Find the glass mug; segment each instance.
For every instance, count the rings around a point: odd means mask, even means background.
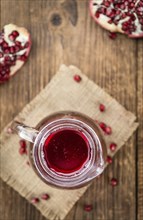
[[[19,122],[15,121],[12,124],[12,129],[18,133],[20,137],[30,142],[28,151],[29,159],[33,169],[36,173],[45,183],[56,187],[73,189],[71,188],[78,188],[87,184],[93,179],[99,175],[103,172],[105,166],[106,150],[106,146],[99,127],[95,123],[92,119],[85,115],[77,112],[67,111],[63,111],[52,114],[42,120],[35,128],[31,128]]]

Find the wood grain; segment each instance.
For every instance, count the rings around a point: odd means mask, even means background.
[[[20,26],[24,26],[29,29],[32,35],[33,47],[28,61],[19,72],[19,73],[8,82],[0,87],[0,125],[1,129],[16,116],[19,111],[43,89],[62,63],[76,65],[94,81],[102,87],[128,109],[137,115],[140,122],[140,127],[123,149],[117,154],[112,165],[106,169],[102,177],[95,181],[82,198],[78,202],[68,215],[65,220],[96,220],[139,220],[143,219],[143,152],[142,148],[143,140],[143,135],[142,131],[143,127],[143,95],[142,86],[143,78],[143,39],[135,40],[130,39],[120,34],[117,39],[113,41],[108,38],[107,32],[98,26],[89,15],[88,4],[87,0],[19,0],[1,0],[1,23],[1,28],[5,24],[12,22]],[[1,220],[45,220],[37,210],[33,207],[24,199],[19,196],[18,193],[1,181]],[[113,189],[109,184],[109,177],[116,176],[119,180],[119,185]],[[94,210],[88,214],[83,209],[83,205],[93,203]]]
[[[137,137],[137,149],[136,153],[137,161],[137,171],[136,175],[137,181],[137,191],[136,189],[137,195],[137,209],[138,219],[142,219],[143,217],[143,45],[141,41],[138,41],[137,50],[137,90],[137,109],[138,119],[140,123],[140,126],[138,130]]]

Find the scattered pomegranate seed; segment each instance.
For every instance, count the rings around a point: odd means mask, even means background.
[[[112,133],[112,130],[110,126],[107,126],[105,130],[105,133],[109,135]]]
[[[31,203],[35,204],[39,202],[40,201],[39,198],[35,197],[36,198],[32,198]]]
[[[106,124],[102,122],[100,123],[99,124],[100,128],[105,132],[106,128]]]
[[[88,212],[90,212],[93,208],[93,206],[91,205],[84,205],[84,210]]]
[[[106,161],[110,164],[112,163],[112,159],[108,154]]]
[[[19,149],[19,153],[22,154],[20,155],[27,154],[27,152],[26,148],[20,147]]]
[[[46,200],[48,200],[50,198],[48,194],[44,193],[46,194],[42,194],[41,197],[41,199]]]
[[[99,108],[101,112],[104,112],[105,110],[105,106],[106,105],[100,104]]]
[[[108,36],[109,36],[110,39],[115,40],[113,39],[117,38],[117,34],[113,32],[109,32]]]
[[[111,127],[106,125],[105,123],[101,122],[100,121],[99,125],[101,129],[105,132],[105,134],[109,135],[113,132],[112,131]]]
[[[22,148],[26,148],[26,144],[25,140],[20,140],[19,143],[21,147]]]
[[[74,75],[74,79],[76,82],[80,82],[81,81],[81,77],[78,75]]]
[[[118,184],[118,182],[116,178],[112,178],[111,181],[111,185],[113,186],[117,186]]]
[[[116,147],[117,149],[117,144],[113,143],[111,143],[109,147],[111,151],[115,151]]]

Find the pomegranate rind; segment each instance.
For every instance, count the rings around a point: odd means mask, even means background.
[[[118,33],[116,32],[128,35],[129,38],[143,38],[143,30],[142,33],[135,33],[135,32],[132,34],[128,34],[124,32],[121,28],[121,25],[110,24],[107,22],[111,19],[109,18],[108,17],[101,14],[99,18],[98,19],[95,15],[94,7],[93,6],[94,0],[90,0],[89,3],[89,8],[91,17],[95,20],[95,22],[101,26],[103,28],[109,31],[109,32]]]

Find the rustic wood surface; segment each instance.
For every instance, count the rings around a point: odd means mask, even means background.
[[[33,47],[28,61],[18,74],[7,83],[0,86],[0,125],[1,129],[18,114],[23,107],[28,103],[42,90],[59,68],[60,64],[64,63],[68,65],[72,64],[78,67],[94,81],[103,88],[129,110],[136,114],[140,123],[139,129],[119,152],[115,158],[113,164],[108,167],[100,179],[94,182],[81,199],[77,203],[64,220],[143,220],[143,119],[143,39],[130,39],[120,34],[117,39],[113,41],[108,38],[107,32],[94,23],[89,14],[88,4],[88,0],[1,0],[0,9],[1,10],[0,23],[2,28],[4,24],[14,23],[20,26],[24,26],[29,29],[32,35]],[[46,220],[39,212],[16,192],[1,180],[1,207],[0,220]],[[119,179],[119,184],[116,188],[112,188],[109,184],[109,178],[113,176]],[[83,204],[93,204],[94,210],[88,213],[83,210]]]

